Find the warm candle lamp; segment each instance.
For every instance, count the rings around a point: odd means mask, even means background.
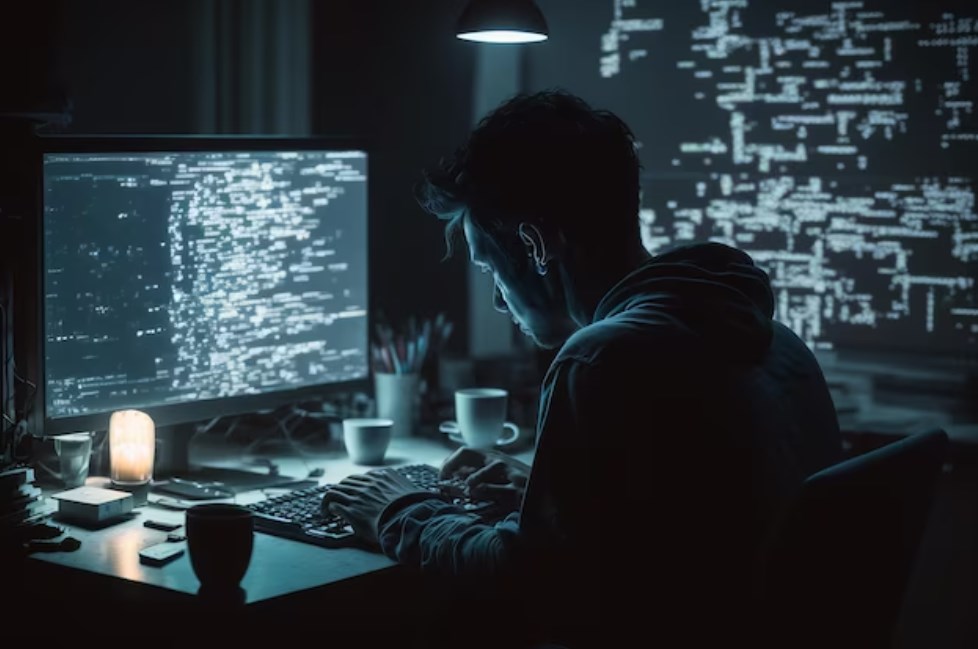
[[[145,413],[137,410],[123,410],[112,413],[109,423],[110,474],[112,487],[133,493],[137,503],[145,502],[152,475],[155,455],[155,425],[151,417]]]

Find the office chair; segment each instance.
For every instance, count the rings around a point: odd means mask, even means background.
[[[936,484],[949,447],[948,435],[937,429],[909,437],[849,459],[814,474],[804,482],[796,499],[775,529],[761,563],[760,602],[759,637],[768,639],[768,646],[885,648],[893,646],[893,633],[899,618],[906,588],[935,493]]]

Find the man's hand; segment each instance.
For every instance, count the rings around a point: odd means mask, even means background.
[[[443,479],[455,479],[464,480],[490,462],[490,451],[485,451],[463,446],[455,451],[446,459],[441,468],[439,476]]]
[[[492,500],[513,510],[519,507],[529,478],[531,467],[520,461],[499,452],[478,450],[466,447],[462,447],[454,452],[445,462],[441,470],[441,478],[464,480],[472,497]]]
[[[324,511],[340,516],[352,526],[357,537],[371,546],[376,548],[379,544],[377,527],[380,515],[391,502],[404,495],[424,490],[420,489],[407,479],[396,472],[381,469],[362,475],[353,475],[343,480],[328,490],[323,497],[322,506]]]

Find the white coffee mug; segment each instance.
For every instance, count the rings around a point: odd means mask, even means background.
[[[439,430],[469,447],[484,449],[510,445],[519,438],[519,428],[514,423],[506,421],[508,400],[508,391],[497,388],[468,388],[454,391],[456,421],[442,423]],[[504,430],[509,432],[504,437]]]
[[[60,435],[53,437],[53,446],[59,461],[59,470],[54,470],[42,462],[38,462],[45,470],[62,483],[66,489],[82,486],[88,477],[92,450],[92,434],[85,432],[79,432]]]
[[[364,465],[377,465],[382,464],[391,438],[394,423],[391,419],[371,418],[351,418],[343,420],[344,442],[349,456],[354,463]]]

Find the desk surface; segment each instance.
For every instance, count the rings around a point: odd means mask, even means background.
[[[910,407],[883,406],[872,404],[857,410],[839,412],[839,423],[844,432],[855,434],[866,432],[899,436],[926,431],[935,428],[942,428],[948,435],[952,443],[978,447],[978,422],[955,422],[948,414],[937,411],[928,411]]]
[[[166,532],[143,527],[146,519],[183,523],[185,512],[153,504],[160,497],[150,493],[150,504],[136,509],[134,518],[100,530],[90,530],[65,524],[69,535],[81,540],[81,547],[73,552],[40,553],[32,556],[36,560],[191,595],[197,594],[199,583],[192,570],[187,553],[161,568],[140,564],[138,553],[140,549],[166,541]],[[318,588],[367,574],[392,568],[396,564],[383,555],[354,548],[328,549],[256,532],[251,563],[241,585],[245,592],[246,603],[254,603],[309,589]],[[316,455],[305,454],[300,457],[275,457],[281,474],[305,478],[310,468],[319,467],[325,470],[320,483],[334,483],[350,475],[364,472],[370,468],[353,464],[341,448]],[[387,454],[387,466],[421,463],[439,466],[452,450],[452,446],[445,441],[422,438],[394,438]],[[234,502],[247,504],[281,492],[277,490],[242,492],[234,497]],[[525,462],[531,461],[531,450],[513,454]],[[105,478],[91,477],[88,484],[103,485]]]

